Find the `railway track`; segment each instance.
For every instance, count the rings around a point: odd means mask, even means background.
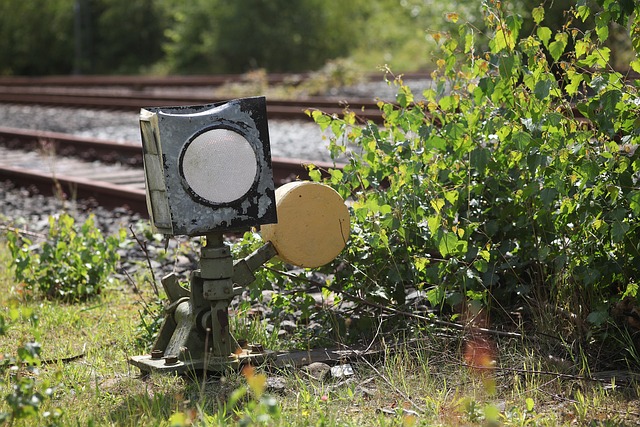
[[[166,87],[200,87],[204,86],[215,87],[230,83],[245,82],[249,83],[260,79],[269,85],[284,84],[297,84],[309,78],[309,74],[271,73],[262,77],[249,74],[235,74],[156,76],[132,75],[65,75],[43,76],[0,76],[0,85],[17,86],[51,86],[84,87],[109,85],[140,88],[161,86]]]
[[[228,100],[210,96],[187,93],[181,95],[175,94],[167,95],[132,93],[127,94],[97,90],[86,91],[82,93],[59,89],[36,92],[32,89],[2,87],[0,93],[0,103],[28,104],[130,111],[138,111],[143,107],[152,107],[194,105],[208,104]],[[307,110],[319,109],[328,114],[335,115],[342,115],[347,108],[355,112],[358,118],[364,122],[371,120],[375,122],[382,122],[382,114],[376,102],[361,99],[346,103],[337,99],[323,98],[311,98],[304,100],[280,100],[268,99],[267,104],[267,112],[269,119],[297,120],[308,120]]]
[[[62,197],[77,199],[92,199],[101,205],[109,208],[124,206],[143,216],[147,215],[141,145],[136,143],[125,143],[86,138],[53,132],[35,131],[7,128],[0,128],[0,180],[11,181],[21,187],[36,187],[42,194],[56,194]],[[276,186],[298,179],[309,179],[307,165],[312,163],[322,170],[333,168],[333,164],[281,158],[272,158],[272,165]]]
[[[271,85],[285,84],[290,85],[295,85],[310,79],[313,75],[309,73],[271,73],[261,76],[250,73],[244,74],[181,75],[167,76],[123,75],[71,75],[37,76],[0,76],[0,85],[15,86],[57,86],[76,87],[99,86],[109,85],[142,88],[162,86],[167,87],[200,87],[204,86],[217,87],[225,84],[243,82],[249,83],[259,81]],[[430,72],[403,73],[403,79],[423,79],[428,78]],[[373,73],[363,78],[368,81],[378,81],[382,79],[381,73]]]
[[[213,94],[215,88],[229,81],[238,81],[238,76],[216,76],[206,77],[200,76],[170,77],[164,78],[121,76],[85,76],[81,77],[0,77],[0,102],[5,103],[31,104],[130,111],[137,111],[143,107],[152,107],[207,104],[227,100]],[[268,98],[267,112],[270,119],[308,119],[305,111],[312,109],[319,109],[329,114],[342,114],[347,107],[363,121],[371,120],[379,122],[383,119],[375,99],[355,98],[347,101],[334,97],[318,97],[290,100]],[[269,75],[269,81],[282,82],[297,78],[290,75]]]

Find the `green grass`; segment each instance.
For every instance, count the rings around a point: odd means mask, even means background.
[[[156,374],[141,379],[138,370],[127,363],[128,357],[145,352],[137,340],[141,296],[134,293],[130,284],[118,283],[106,289],[99,298],[75,304],[64,304],[21,294],[8,267],[8,252],[0,250],[0,306],[6,319],[12,307],[33,311],[39,318],[36,326],[25,316],[9,322],[8,332],[0,342],[0,354],[15,354],[17,348],[37,335],[42,345],[41,359],[47,361],[34,373],[20,372],[34,378],[38,387],[48,384],[55,388],[52,397],[45,400],[37,415],[15,421],[14,426],[30,426],[51,421],[45,414],[60,409],[63,413],[56,423],[63,426],[89,425],[140,426],[256,424],[298,426],[316,426],[502,425],[515,426],[595,425],[606,426],[632,425],[640,420],[639,388],[634,381],[588,381],[579,379],[575,364],[589,365],[588,360],[577,360],[567,365],[550,360],[533,340],[489,339],[496,349],[497,369],[471,370],[464,365],[465,344],[461,336],[449,331],[425,329],[411,338],[410,343],[386,346],[386,351],[373,359],[354,361],[355,375],[346,379],[317,381],[296,370],[258,372],[248,375],[230,371],[225,377],[192,379]],[[267,334],[263,326],[238,314],[233,323],[240,335],[258,338],[276,347],[287,348],[287,343]],[[3,397],[12,393],[15,370],[5,369],[0,376],[1,412],[10,409]],[[284,391],[273,391],[263,383],[267,377],[277,378],[285,384]],[[142,296],[151,300],[151,291],[146,289]]]

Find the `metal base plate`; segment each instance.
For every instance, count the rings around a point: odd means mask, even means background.
[[[234,354],[227,357],[208,357],[205,364],[205,359],[194,359],[186,361],[179,360],[174,363],[167,363],[166,358],[153,359],[150,355],[134,356],[129,359],[129,363],[137,367],[144,373],[149,373],[154,372],[183,374],[198,373],[205,371],[212,372],[222,372],[237,369],[247,364],[259,365],[275,358],[275,352],[267,351],[260,353],[252,353],[245,350],[239,354]]]

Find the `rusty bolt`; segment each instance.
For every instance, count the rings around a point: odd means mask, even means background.
[[[151,353],[151,359],[156,360],[160,359],[164,356],[164,352],[161,350],[153,350]]]
[[[174,365],[178,363],[178,356],[167,356],[165,359],[165,365]]]

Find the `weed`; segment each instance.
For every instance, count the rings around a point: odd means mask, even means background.
[[[55,426],[62,412],[59,408],[41,414],[40,410],[43,402],[54,394],[55,390],[48,381],[38,381],[36,377],[40,363],[41,346],[35,339],[24,343],[17,348],[15,354],[8,354],[0,355],[0,384],[5,383],[9,386],[8,391],[4,398],[6,409],[0,409],[0,423],[7,422],[12,425],[18,420],[29,420],[33,421],[40,419],[50,426]],[[34,336],[38,336],[38,316],[30,308],[22,308],[14,300],[9,310],[10,322],[7,322],[2,314],[0,314],[0,336],[5,335],[10,324],[17,321],[22,317],[26,317],[31,324],[31,330]]]
[[[90,216],[79,229],[70,215],[63,213],[57,217],[51,216],[49,220],[49,231],[46,241],[36,245],[26,237],[11,233],[7,234],[8,244],[12,257],[12,264],[15,268],[15,277],[27,292],[39,291],[42,296],[70,302],[82,300],[99,295],[115,269],[119,258],[117,247],[124,238],[124,230],[117,236],[104,237],[96,225],[94,217]]]

